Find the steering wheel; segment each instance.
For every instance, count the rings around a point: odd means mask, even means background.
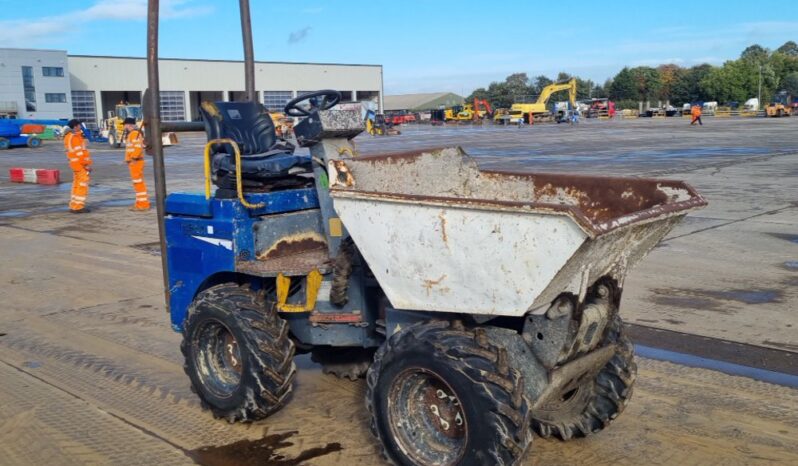
[[[334,90],[322,90],[301,95],[287,102],[283,110],[287,115],[296,117],[309,116],[312,111],[317,110],[327,110],[333,107],[339,103],[342,97],[341,92]],[[310,102],[307,107],[297,105],[307,100]]]

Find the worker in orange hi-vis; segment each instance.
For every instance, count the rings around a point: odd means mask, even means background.
[[[73,172],[73,182],[69,207],[71,213],[84,213],[90,211],[86,206],[86,202],[89,188],[90,176],[92,161],[83,136],[81,122],[76,119],[72,119],[67,123],[70,130],[64,137],[64,144],[69,165]]]
[[[702,112],[702,108],[701,106],[696,104],[691,107],[691,115],[692,119],[690,124],[694,126],[697,121],[699,125],[703,125],[701,118]]]
[[[144,181],[144,147],[143,136],[141,130],[137,128],[135,119],[129,117],[124,120],[124,125],[127,136],[125,140],[126,151],[125,160],[128,165],[135,193],[135,204],[129,209],[135,211],[146,211],[150,209],[150,205],[146,185]]]

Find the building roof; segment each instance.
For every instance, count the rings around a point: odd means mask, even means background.
[[[404,110],[413,111],[422,111],[436,109],[441,106],[450,107],[456,105],[462,105],[464,101],[463,97],[450,92],[442,92],[438,93],[428,93],[395,95],[384,95],[384,111],[391,111]]]
[[[382,64],[366,64],[344,63],[310,62],[267,61],[255,60],[254,63],[257,64],[315,65],[330,66],[348,66],[371,67],[377,67],[382,68]],[[241,63],[244,60],[221,59],[188,58],[159,57],[159,61],[176,61],[199,62]],[[145,61],[146,57],[123,56],[101,55],[90,55],[68,54],[68,58],[104,59],[138,60]]]

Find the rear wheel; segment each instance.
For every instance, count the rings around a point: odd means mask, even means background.
[[[490,343],[483,329],[470,330],[463,328],[462,324],[438,321],[413,325],[393,335],[377,352],[367,376],[367,408],[371,416],[372,433],[382,442],[385,457],[397,464],[406,465],[513,465],[523,458],[531,443],[530,416],[529,404],[524,394],[523,379],[518,370],[513,367],[505,349]]]
[[[10,142],[8,139],[1,137],[0,138],[0,150],[5,150],[10,148]]]
[[[623,333],[622,319],[616,315],[609,325],[604,344],[617,344],[616,352],[594,379],[586,381],[577,387],[560,394],[557,398],[534,410],[532,426],[538,435],[545,438],[554,437],[564,440],[583,437],[599,431],[606,427],[623,412],[632,395],[634,382],[637,376],[637,368],[634,360],[634,349],[632,343]]]
[[[268,306],[262,295],[234,283],[225,283],[208,289],[200,293],[190,307],[185,321],[181,350],[185,358],[184,368],[204,408],[211,410],[215,417],[235,421],[251,421],[264,418],[281,407],[287,401],[296,371],[293,359],[295,348],[288,335],[288,324],[279,317],[273,306]]]
[[[41,146],[42,145],[42,141],[40,138],[31,136],[33,137],[29,137],[28,141],[27,142],[28,147],[33,148],[37,148]]]

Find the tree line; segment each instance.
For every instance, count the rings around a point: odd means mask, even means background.
[[[798,43],[789,40],[776,50],[770,50],[757,44],[747,47],[736,60],[729,60],[719,67],[708,64],[684,67],[674,64],[663,64],[656,67],[643,66],[623,68],[612,78],[601,84],[562,72],[553,80],[543,74],[530,79],[526,73],[513,73],[502,82],[493,82],[486,88],[482,87],[475,90],[467,98],[467,102],[477,98],[489,100],[494,107],[503,108],[541,93],[542,89],[549,84],[575,78],[577,83],[577,100],[592,98],[611,98],[622,108],[637,108],[639,101],[648,101],[655,105],[659,101],[679,106],[685,103],[709,101],[716,101],[722,104],[737,102],[741,105],[750,98],[757,97],[761,86],[762,105],[771,101],[776,92],[786,90],[798,98]]]

